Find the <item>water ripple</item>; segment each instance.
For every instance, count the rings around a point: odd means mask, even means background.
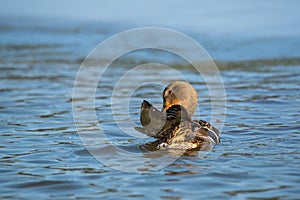
[[[300,69],[299,58],[268,59],[241,61],[218,61],[225,85],[227,97],[227,109],[225,125],[221,135],[221,143],[204,157],[197,152],[185,154],[163,169],[148,174],[154,163],[149,163],[140,169],[139,173],[123,173],[106,166],[94,158],[84,147],[77,133],[72,116],[72,101],[83,102],[84,98],[72,99],[72,88],[77,70],[86,52],[81,51],[79,37],[86,39],[92,35],[112,33],[105,28],[87,29],[73,27],[65,28],[34,28],[9,25],[0,25],[4,29],[0,35],[13,42],[13,36],[18,40],[10,44],[1,39],[0,50],[0,95],[0,173],[1,199],[62,199],[73,198],[84,199],[121,198],[134,199],[205,199],[209,198],[222,199],[297,199],[299,191],[300,129],[300,110],[299,103]],[[130,67],[156,60],[146,59],[142,56],[136,57],[125,56],[113,64],[99,84],[96,93],[96,113],[102,128],[110,140],[120,148],[137,155],[136,159],[141,159],[144,155],[152,158],[142,146],[152,141],[148,138],[135,138],[122,132],[112,117],[111,108],[111,95],[117,81]],[[165,61],[164,54],[158,59],[184,74],[199,92],[200,112],[196,116],[206,119],[211,113],[211,100],[204,81],[186,63]],[[150,99],[156,106],[162,106],[161,93],[163,86],[148,84],[135,91],[130,101],[130,117],[138,125],[140,104],[143,99]],[[156,71],[148,69],[141,72],[138,81],[145,79],[156,81],[163,78],[170,82],[175,77],[165,75],[165,71]],[[98,143],[94,141],[93,148],[99,153],[119,164],[126,162],[126,158],[116,158],[109,154],[107,142]],[[96,124],[82,121],[82,127],[86,128],[86,134],[94,138],[98,136]],[[118,115],[126,119],[119,122],[126,127],[128,118],[121,102],[118,106]],[[82,86],[82,93],[89,86],[88,81],[97,77],[86,77],[88,83]],[[38,35],[43,41],[33,43],[30,38]],[[132,88],[136,86],[133,80],[123,87]],[[95,72],[100,69],[91,64],[90,71]],[[25,35],[19,35],[24,27]],[[131,167],[135,163],[124,163]],[[134,131],[132,126],[127,129]],[[6,33],[13,33],[10,37]]]

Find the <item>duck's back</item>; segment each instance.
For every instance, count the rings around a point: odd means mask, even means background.
[[[209,123],[202,120],[200,121],[192,121],[186,120],[182,121],[167,129],[163,130],[156,135],[160,136],[160,146],[158,147],[164,146],[164,148],[171,148],[190,149],[200,147],[204,143],[210,143],[215,144],[219,143],[219,135],[218,131],[209,124]]]

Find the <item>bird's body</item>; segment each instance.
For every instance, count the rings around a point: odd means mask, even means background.
[[[218,130],[211,126],[208,122],[201,120],[197,121],[193,120],[189,117],[185,108],[179,105],[174,105],[170,107],[164,112],[162,112],[153,107],[148,101],[143,101],[141,109],[141,114],[140,119],[144,128],[137,128],[137,130],[157,139],[157,149],[192,149],[200,147],[205,143],[217,144],[220,140]],[[151,119],[151,116],[156,116],[154,123],[145,119]]]
[[[217,144],[220,142],[219,131],[206,121],[200,120],[191,120],[198,102],[197,92],[189,83],[181,81],[175,81],[167,86],[164,90],[163,95],[163,108],[161,112],[148,102],[144,100],[141,106],[140,120],[143,127],[136,127],[137,130],[157,139],[156,143],[158,149],[193,149],[201,147],[204,144]]]

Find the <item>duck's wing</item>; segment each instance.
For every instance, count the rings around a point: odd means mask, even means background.
[[[169,108],[166,112],[161,112],[150,103],[149,102],[144,100],[141,106],[140,121],[143,127],[135,127],[136,130],[145,134],[149,136],[157,138],[160,140],[164,140],[168,137],[173,134],[173,130],[182,120],[186,120],[189,118],[185,109],[179,105],[174,105]]]
[[[190,149],[199,147],[203,144],[218,144],[219,142],[219,132],[214,128],[207,122],[203,121],[191,121],[185,120],[176,125],[172,130],[173,131],[165,132],[165,133],[169,134],[165,137],[167,138],[164,142],[168,144],[170,144],[170,148],[186,148]]]
[[[166,120],[165,124],[161,130],[156,134],[156,138],[160,139],[161,140],[167,141],[174,137],[178,132],[180,132],[191,129],[191,127],[189,125],[190,120],[185,109],[182,106],[178,105],[172,105],[166,112]]]
[[[142,127],[135,127],[136,130],[149,136],[153,137],[157,137],[157,133],[161,131],[163,128],[165,124],[166,120],[166,113],[160,111],[156,108],[150,103],[147,101],[145,99],[141,105],[140,117],[140,121],[142,125]]]
[[[219,131],[208,122],[207,122],[203,120],[196,120],[192,122],[197,125],[195,126],[194,130],[196,131],[194,131],[199,137],[200,138],[205,138],[205,140],[209,142],[209,141],[216,144],[220,143],[220,136]]]

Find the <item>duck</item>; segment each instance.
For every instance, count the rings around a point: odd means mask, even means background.
[[[174,81],[165,87],[162,95],[163,99],[163,108],[160,110],[155,107],[148,101],[144,100],[141,105],[140,116],[140,120],[142,127],[135,127],[138,131],[156,139],[155,143],[157,149],[163,150],[174,149],[181,149],[186,150],[199,149],[204,144],[209,144],[214,145],[220,143],[220,136],[219,131],[208,122],[203,120],[194,120],[192,119],[198,103],[198,95],[195,89],[188,82],[182,81]]]

